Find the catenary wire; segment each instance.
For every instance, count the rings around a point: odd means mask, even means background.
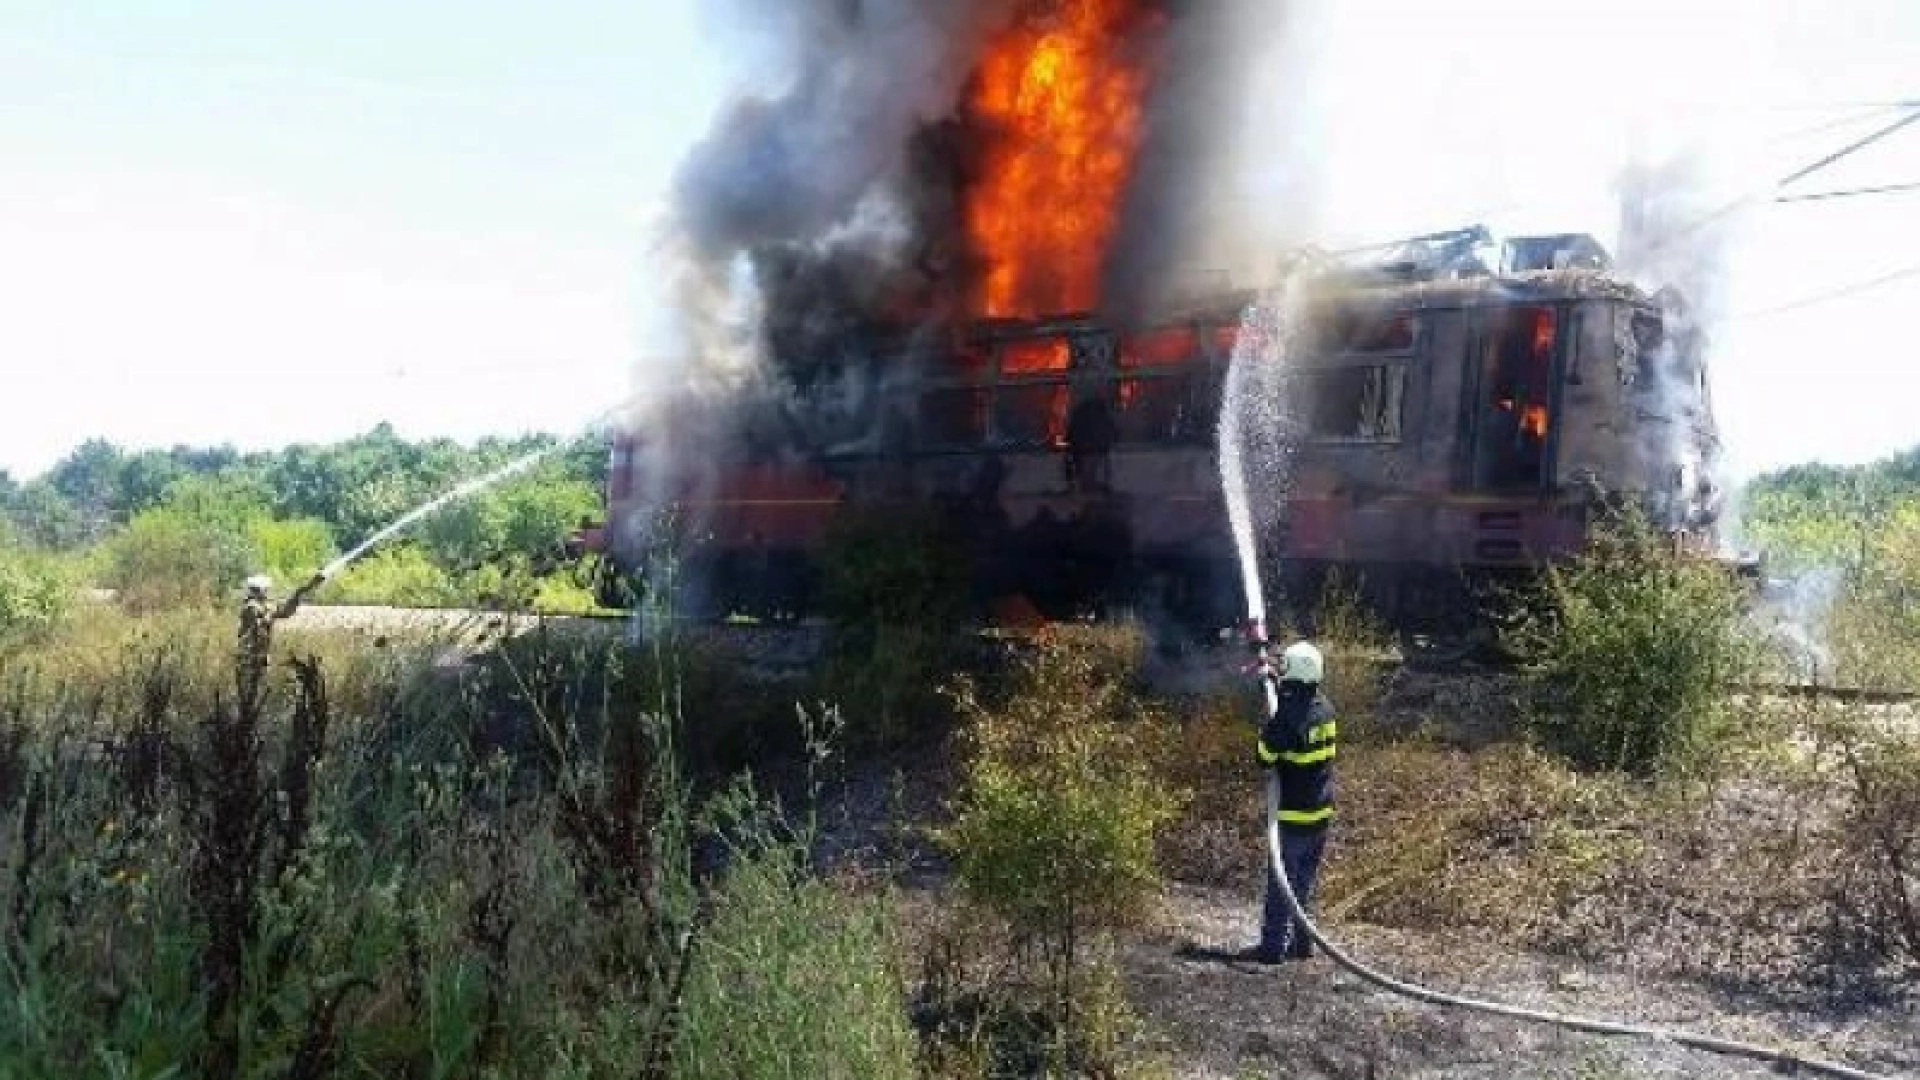
[[[1869,195],[1901,193],[1920,189],[1920,181],[1910,181],[1894,184],[1867,186],[1797,195],[1775,197],[1773,201],[1777,203],[1789,203],[1813,201]]]
[[[1876,277],[1767,308],[1734,314],[1733,318],[1756,318],[1788,312],[1843,298],[1900,280],[1920,274],[1920,264],[1912,264]]]

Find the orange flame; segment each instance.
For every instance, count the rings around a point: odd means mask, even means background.
[[[1092,309],[1098,299],[1099,269],[1118,215],[1119,203],[1141,136],[1142,99],[1149,80],[1144,64],[1130,57],[1122,42],[1135,23],[1136,0],[1059,0],[1049,17],[1023,19],[992,40],[976,72],[968,112],[990,130],[982,176],[967,194],[964,211],[968,237],[984,264],[980,311],[991,318]]]
[[[1547,407],[1541,404],[1528,404],[1520,413],[1520,428],[1527,436],[1542,440],[1546,437],[1549,426],[1549,415]],[[1509,398],[1501,398],[1496,405],[1503,411],[1511,413],[1516,411],[1517,403]]]

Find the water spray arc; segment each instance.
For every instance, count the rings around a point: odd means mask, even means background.
[[[452,503],[471,496],[528,469],[560,449],[557,445],[530,453],[492,471],[464,482],[414,509],[380,529],[322,568],[319,575],[322,579],[330,578],[385,540]]]
[[[1294,274],[1271,301],[1248,309],[1228,372],[1219,430],[1221,475],[1247,607],[1247,631],[1257,650],[1265,651],[1267,609],[1260,575],[1253,495],[1283,501],[1285,482],[1279,475],[1287,457],[1286,402],[1280,376],[1285,372],[1297,316],[1302,274]],[[1277,880],[1286,906],[1310,939],[1343,969],[1389,992],[1423,1002],[1547,1024],[1587,1033],[1650,1039],[1715,1053],[1747,1058],[1849,1080],[1895,1080],[1849,1066],[1803,1057],[1793,1052],[1688,1032],[1532,1009],[1447,993],[1392,977],[1356,959],[1324,935],[1302,907],[1284,872],[1278,815],[1280,796],[1278,776],[1269,772],[1265,788],[1266,872]],[[1277,705],[1275,681],[1262,678],[1268,715]],[[1249,443],[1259,446],[1254,463],[1248,460]],[[1250,477],[1249,464],[1266,475]],[[1266,481],[1256,488],[1251,479]]]
[[[373,533],[349,550],[326,564],[302,588],[303,594],[330,579],[383,542],[449,505],[470,497],[525,471],[563,449],[566,444],[563,440],[552,446],[533,451],[484,474],[467,480],[415,508]],[[616,416],[626,407],[624,403],[598,415],[581,428],[583,432],[598,431],[610,417]]]

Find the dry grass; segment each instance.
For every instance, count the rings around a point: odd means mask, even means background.
[[[1508,941],[1594,961],[1779,993],[1893,979],[1912,955],[1903,943],[1904,916],[1920,898],[1920,815],[1912,812],[1920,788],[1897,742],[1860,759],[1878,763],[1865,787],[1855,782],[1841,746],[1867,747],[1857,729],[1748,709],[1713,785],[1649,782],[1577,771],[1511,732],[1499,738],[1485,726],[1438,714],[1428,723],[1401,715],[1402,702],[1381,698],[1372,713],[1342,707],[1343,740],[1336,775],[1340,811],[1319,900],[1325,917],[1423,931],[1441,928],[1493,933]],[[1222,698],[1198,707],[1185,719],[1174,780],[1195,796],[1161,849],[1170,874],[1181,881],[1255,891],[1262,873],[1261,798],[1252,752],[1251,703]],[[1429,706],[1507,708],[1505,691],[1477,683],[1475,692],[1458,701],[1433,694]]]

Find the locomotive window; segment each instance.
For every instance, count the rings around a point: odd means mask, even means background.
[[[1210,437],[1214,410],[1208,407],[1206,380],[1189,375],[1175,377],[1122,379],[1115,384],[1114,411],[1119,440],[1128,443],[1162,443],[1202,441]]]
[[[995,406],[995,432],[1000,441],[1019,445],[1060,447],[1065,443],[1068,407],[1068,387],[1063,383],[1037,383],[999,387]]]
[[[920,397],[920,432],[922,445],[948,448],[980,445],[985,440],[988,414],[988,392],[983,389],[954,388],[931,391]]]
[[[1324,312],[1315,320],[1321,337],[1319,351],[1329,354],[1389,352],[1405,352],[1413,347],[1415,328],[1414,315],[1404,312],[1356,310],[1349,308]]]
[[[1199,339],[1192,329],[1185,327],[1170,327],[1129,335],[1121,340],[1119,352],[1119,365],[1124,369],[1178,365],[1197,359],[1199,355]]]
[[[1403,364],[1393,364],[1318,370],[1304,373],[1300,381],[1300,401],[1309,439],[1331,441],[1391,442],[1401,439],[1407,371]]]
[[[948,378],[972,381],[978,380],[986,374],[989,361],[988,352],[983,347],[969,345],[957,349],[946,356],[940,367],[939,374]]]
[[[1061,337],[1010,341],[1003,345],[1001,355],[1001,374],[1006,375],[1028,375],[1065,372],[1069,366],[1071,354],[1067,341]]]

